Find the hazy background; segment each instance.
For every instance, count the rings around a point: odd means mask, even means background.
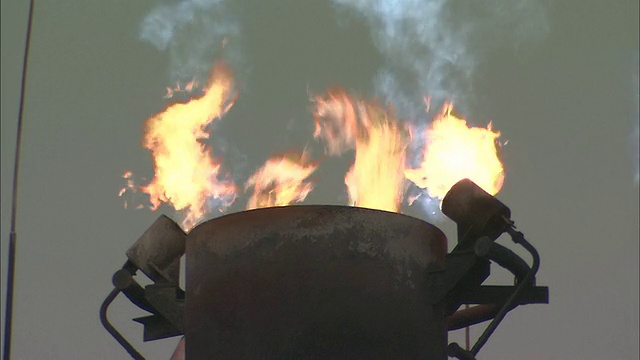
[[[421,96],[430,95],[436,103],[449,96],[469,122],[484,126],[490,121],[502,134],[506,181],[498,197],[510,207],[518,226],[538,249],[543,260],[537,283],[550,287],[550,304],[522,307],[510,313],[480,353],[479,359],[636,359],[638,355],[639,284],[638,131],[638,1],[600,1],[378,1],[182,1],[36,1],[23,136],[18,213],[18,240],[12,353],[14,359],[121,359],[128,355],[99,324],[98,308],[111,288],[111,275],[126,260],[125,252],[159,215],[146,210],[125,210],[118,194],[124,170],[132,170],[141,182],[152,175],[151,157],[140,145],[143,121],[166,106],[165,87],[206,73],[212,61],[223,58],[235,69],[241,98],[215,129],[211,143],[240,184],[271,154],[313,146],[309,96],[337,83],[363,95],[392,100],[402,115],[421,125],[431,118],[422,112]],[[2,132],[2,306],[3,324],[13,161],[22,58],[28,1],[1,2]],[[111,308],[111,320],[148,359],[168,358],[178,339],[142,343],[142,327],[129,319],[144,314],[121,297]],[[306,203],[343,204],[346,200],[341,180],[351,158],[328,159],[315,174],[319,184]],[[455,227],[447,220],[429,217],[419,203],[405,209],[407,213],[435,222],[455,244]],[[230,211],[240,210],[248,198],[243,195]],[[474,340],[483,325],[471,329]],[[177,218],[170,208],[158,211]],[[460,334],[452,334],[451,339],[461,341]]]

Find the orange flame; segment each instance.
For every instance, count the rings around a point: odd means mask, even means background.
[[[314,115],[316,128],[315,127],[314,138],[324,138],[327,154],[337,156],[341,155],[345,150],[353,148],[355,144],[356,135],[360,128],[359,121],[355,107],[361,104],[354,105],[348,94],[343,89],[335,89],[327,93],[325,98],[319,97],[315,97],[315,111]]]
[[[214,161],[211,155],[211,148],[200,141],[209,138],[210,132],[206,128],[212,121],[226,113],[233,103],[229,101],[233,78],[224,66],[218,64],[212,71],[208,85],[203,95],[184,103],[172,104],[163,111],[148,119],[145,125],[145,132],[143,146],[151,151],[153,157],[155,174],[152,182],[140,189],[149,195],[153,211],[163,203],[169,203],[178,211],[185,211],[185,218],[181,225],[187,231],[197,223],[209,209],[208,202],[211,197],[222,203],[221,208],[230,205],[235,199],[235,186],[232,182],[219,180],[221,163]]]
[[[405,189],[405,177],[433,197],[442,199],[453,185],[461,179],[468,178],[494,196],[502,187],[504,171],[496,150],[499,132],[493,132],[490,124],[485,128],[467,126],[466,121],[451,114],[452,106],[448,104],[423,134],[418,134],[415,128],[400,126],[392,112],[373,101],[369,102],[353,96],[341,89],[334,89],[314,98],[315,137],[323,140],[327,155],[338,156],[349,150],[355,150],[355,159],[344,178],[350,205],[354,206],[399,212]],[[152,153],[155,175],[150,184],[139,188],[135,186],[132,172],[127,172],[122,176],[127,182],[118,195],[139,190],[149,195],[153,211],[165,202],[184,214],[183,228],[188,231],[200,221],[207,212],[217,207],[221,212],[236,200],[236,186],[230,180],[221,180],[221,164],[212,157],[211,148],[202,142],[210,136],[209,126],[213,120],[225,114],[234,103],[230,98],[233,80],[225,66],[218,65],[213,68],[208,85],[201,95],[183,103],[175,103],[146,121],[143,146]],[[247,209],[286,205],[303,201],[314,188],[308,178],[317,168],[319,164],[308,162],[304,153],[272,157],[246,181],[244,190],[254,189],[247,203]],[[421,166],[411,169],[405,167],[406,151],[409,136],[412,140],[418,136],[426,140]],[[198,84],[193,80],[183,87],[168,88],[168,97],[178,92],[192,92]],[[431,106],[431,99],[424,97],[427,113]]]
[[[350,205],[398,212],[404,191],[405,137],[394,118],[381,106],[360,100],[354,100],[343,90],[338,89],[330,92],[323,98],[317,97],[315,114],[316,124],[315,137],[324,139],[327,153],[331,155],[338,155],[350,148],[355,148],[355,161],[345,177]]]
[[[504,178],[504,167],[498,158],[496,144],[500,133],[492,131],[490,123],[487,128],[473,127],[468,127],[466,121],[451,114],[452,105],[446,105],[441,115],[435,119],[425,133],[426,143],[420,168],[405,170],[405,177],[421,188],[427,190],[430,196],[442,199],[454,184],[460,180],[468,178],[489,193],[495,196],[501,188]]]
[[[401,133],[395,123],[386,122],[370,128],[367,138],[357,138],[356,144],[355,162],[344,179],[348,189],[350,204],[356,206],[398,212],[401,203],[404,190],[404,176],[402,172],[405,161],[405,142]]]
[[[176,93],[184,92],[185,93],[191,93],[198,85],[198,84],[195,78],[189,82],[185,85],[184,89],[182,88],[181,87],[179,83],[174,87],[167,87],[166,90],[166,94],[164,97],[168,99],[168,98],[172,98]]]
[[[317,164],[308,164],[304,152],[301,156],[292,154],[279,157],[274,157],[266,161],[266,163],[252,175],[246,183],[245,191],[253,187],[254,191],[247,204],[247,209],[251,209],[276,206],[283,206],[288,205],[294,202],[302,202],[313,189],[313,184],[305,180],[317,169]]]

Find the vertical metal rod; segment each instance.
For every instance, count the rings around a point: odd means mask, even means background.
[[[4,345],[3,360],[10,360],[11,340],[13,298],[14,278],[15,260],[15,243],[16,233],[12,231],[10,232],[9,247],[9,260],[7,278],[6,299],[5,318],[4,341]]]
[[[6,299],[3,360],[10,360],[12,323],[13,295],[15,274],[16,242],[17,235],[16,230],[17,196],[18,190],[18,180],[20,153],[21,146],[23,117],[28,63],[34,4],[34,0],[30,0],[23,63],[21,85],[21,90],[16,139],[12,194],[11,225],[9,244]]]

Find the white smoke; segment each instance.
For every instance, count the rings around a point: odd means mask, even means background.
[[[489,52],[507,45],[518,47],[540,38],[547,32],[548,26],[542,0],[333,0],[339,10],[352,9],[365,18],[370,26],[374,42],[385,60],[384,68],[380,70],[376,82],[379,96],[393,102],[400,110],[410,117],[423,109],[421,102],[422,96],[430,96],[436,106],[450,100],[462,107],[472,96],[474,72]]]
[[[159,50],[168,52],[170,59],[170,74],[174,81],[182,81],[194,78],[206,78],[214,60],[224,59],[231,63],[237,63],[242,58],[240,44],[241,29],[238,21],[232,17],[226,9],[226,4],[224,0],[180,0],[158,5],[142,20],[140,31],[140,39],[151,44]]]

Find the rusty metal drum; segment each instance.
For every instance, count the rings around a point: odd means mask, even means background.
[[[185,330],[187,359],[265,359],[269,358],[324,359],[446,359],[447,332],[443,305],[432,300],[429,295],[438,285],[437,275],[444,267],[447,242],[445,235],[436,227],[421,220],[396,213],[344,206],[325,206],[320,205],[266,208],[231,214],[202,223],[186,236],[186,267]]]

